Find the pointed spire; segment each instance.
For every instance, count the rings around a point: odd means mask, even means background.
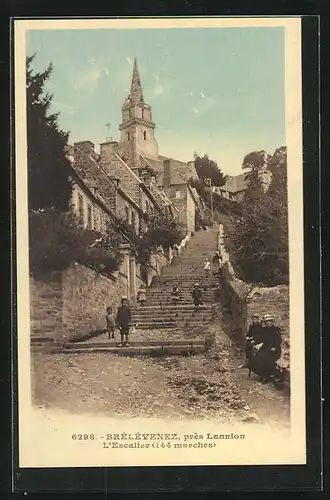
[[[130,97],[133,102],[138,103],[143,102],[144,99],[141,85],[139,73],[137,65],[137,61],[134,57],[134,62],[132,78]]]

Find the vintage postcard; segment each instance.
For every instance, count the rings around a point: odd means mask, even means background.
[[[14,22],[16,208],[17,260],[19,468],[114,466],[306,464],[305,405],[301,57],[301,18],[260,18],[58,19],[18,20]]]

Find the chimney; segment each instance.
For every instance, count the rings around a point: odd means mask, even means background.
[[[117,141],[109,140],[105,142],[100,144],[100,158],[101,162],[109,162],[112,155],[114,154],[118,154],[119,150],[119,145]]]
[[[95,151],[95,146],[92,142],[87,140],[88,141],[85,141],[75,142],[73,148],[73,152],[75,160],[79,157],[83,157],[90,156],[94,158],[95,159],[97,159],[97,155]]]
[[[165,159],[163,163],[164,164],[163,177],[163,187],[165,188],[169,188],[171,185],[171,163],[170,159]]]

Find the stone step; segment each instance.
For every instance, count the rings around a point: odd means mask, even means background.
[[[131,308],[131,311],[142,311],[151,312],[155,310],[166,311],[172,311],[174,307],[174,309],[180,311],[194,311],[195,309],[194,305],[192,305],[191,300],[189,305],[174,305],[154,306],[150,305],[134,307]],[[198,310],[204,311],[205,310],[211,310],[214,308],[210,305],[201,305]]]
[[[171,292],[167,292],[162,292],[154,293],[147,294],[146,298],[148,302],[149,301],[154,299],[159,300],[159,299],[164,300],[172,301],[172,297],[170,293]],[[192,294],[190,293],[180,293],[181,301],[190,302],[188,301],[192,302]],[[207,293],[202,290],[202,294],[203,298],[206,298],[210,300],[213,300],[216,293],[216,289],[212,292]]]
[[[156,314],[138,313],[132,313],[132,320],[137,321],[143,321],[147,320],[158,321],[167,321],[174,320],[172,321],[192,319],[208,318],[212,318],[212,311],[202,312],[203,311],[197,312],[195,313],[186,313],[176,314],[175,312],[169,313],[164,314],[160,312]]]
[[[188,344],[180,346],[171,345],[165,346],[152,346],[130,347],[132,346],[124,347],[92,347],[86,348],[78,347],[71,349],[62,348],[60,352],[69,354],[74,353],[101,352],[125,356],[146,355],[164,356],[169,355],[179,355],[196,354],[204,352],[206,349],[205,345],[193,345]]]
[[[179,272],[177,275],[169,276],[163,276],[165,275],[158,276],[154,276],[152,283],[163,282],[172,282],[179,279],[182,280],[187,283],[193,283],[197,281],[199,279],[200,282],[206,282],[206,283],[218,281],[218,277],[216,276],[210,276],[208,277],[203,275],[199,275],[195,274],[194,276],[189,276],[182,274],[182,276]]]
[[[150,321],[148,322],[139,322],[139,328],[142,329],[158,329],[160,328],[165,329],[169,328],[167,329],[177,328],[178,324],[174,321],[163,322],[157,321]]]
[[[30,339],[31,342],[34,343],[38,343],[53,342],[53,338],[46,336],[42,336],[32,335]]]
[[[212,310],[208,310],[204,311],[197,309],[195,311],[179,312],[174,309],[171,311],[163,311],[161,310],[152,312],[144,311],[132,311],[132,317],[137,318],[166,318],[170,316],[174,317],[187,318],[205,316],[212,316]]]
[[[168,301],[163,300],[159,300],[157,301],[150,301],[147,303],[151,306],[157,307],[168,306],[170,302]],[[203,304],[209,305],[207,306],[213,305],[217,302],[213,301],[204,301]],[[183,301],[180,302],[183,303],[183,304],[188,306],[192,304],[192,301],[190,300],[185,302]]]
[[[181,322],[179,321],[170,326],[166,325],[162,323],[138,323],[138,324],[137,328],[141,330],[154,330],[163,329],[161,330],[167,329],[188,328],[198,328],[205,327],[205,325],[209,323],[209,319],[204,321],[195,322],[197,321],[183,321]]]
[[[149,300],[148,303],[149,306],[158,307],[166,306],[167,308],[170,304],[170,301],[168,300],[162,299],[164,300],[158,299],[160,300]],[[215,304],[215,300],[208,300],[210,301],[204,300],[203,303],[205,305],[211,306],[211,305]],[[191,306],[193,304],[191,299],[188,301],[180,301],[180,303],[187,306]]]
[[[147,289],[147,294],[160,293],[170,293],[173,287],[173,284],[156,284]],[[210,285],[204,284],[205,285],[199,284],[199,288],[203,291],[201,292],[210,293],[211,293],[215,291],[217,284]],[[187,286],[181,283],[180,283],[176,286],[178,286],[180,292],[187,294],[191,294],[194,288],[193,286]]]
[[[170,294],[165,292],[162,293],[160,292],[161,293],[147,294],[146,298],[147,302],[151,301],[152,300],[164,300],[171,301],[173,300]],[[213,300],[215,296],[215,292],[210,293],[204,292],[202,290],[202,300]],[[193,301],[191,293],[190,294],[186,293],[187,294],[181,293],[180,296],[181,297],[181,301],[183,300],[192,302]]]
[[[205,343],[204,338],[196,338],[176,340],[175,339],[169,340],[163,340],[155,338],[154,340],[147,340],[139,341],[129,340],[130,346],[135,347],[144,347],[155,346],[159,347],[164,346],[181,346],[204,345]],[[106,340],[83,342],[70,342],[66,343],[63,347],[67,349],[83,348],[100,347],[118,347],[119,340]]]
[[[165,298],[172,299],[172,295],[170,290],[164,290],[162,291],[150,291],[150,292],[146,294],[147,300],[149,299],[156,298]],[[192,300],[192,291],[187,291],[179,290],[179,296],[183,298]],[[217,290],[212,290],[206,291],[202,289],[201,290],[203,297],[212,298],[213,298],[216,291]]]
[[[170,318],[166,319],[166,322],[171,322],[178,326],[191,325],[198,325],[208,323],[210,323],[212,319],[211,317],[202,317],[197,319],[193,318]],[[138,330],[140,328],[143,329],[150,325],[162,325],[163,329],[164,328],[165,319],[164,322],[156,318],[153,318],[148,321],[146,319],[136,318],[132,318],[132,325],[133,323]],[[157,328],[157,326],[153,326],[153,328]]]
[[[170,293],[173,287],[173,284],[158,284],[158,283],[153,285],[147,289],[147,294],[158,293]],[[211,293],[215,291],[219,283],[213,284],[199,284],[199,288],[204,292],[207,293],[207,292]],[[178,281],[177,286],[180,292],[187,294],[191,294],[195,286],[187,286]]]

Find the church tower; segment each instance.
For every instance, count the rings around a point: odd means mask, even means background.
[[[134,167],[139,166],[139,153],[149,157],[154,158],[158,158],[158,146],[154,134],[155,125],[152,121],[151,107],[145,103],[136,59],[134,59],[134,63],[130,93],[123,103],[122,110],[122,122],[119,127],[121,134],[119,145],[120,151],[124,157],[129,166]]]

